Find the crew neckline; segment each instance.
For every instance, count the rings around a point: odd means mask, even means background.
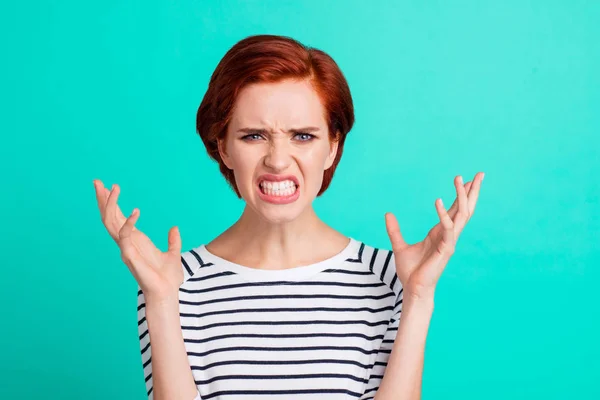
[[[206,244],[201,245],[195,250],[205,262],[210,262],[217,266],[222,267],[237,274],[246,280],[255,281],[299,280],[310,277],[328,268],[337,267],[348,258],[352,256],[359,247],[360,242],[349,236],[349,241],[346,247],[333,256],[315,263],[279,270],[267,270],[250,267],[235,263],[218,256],[212,253],[206,248]]]

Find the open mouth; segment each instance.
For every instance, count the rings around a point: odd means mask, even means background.
[[[261,192],[267,196],[282,197],[288,197],[294,195],[298,189],[298,185],[295,184],[292,180],[288,180],[277,182],[272,182],[264,180],[259,183],[259,187]]]

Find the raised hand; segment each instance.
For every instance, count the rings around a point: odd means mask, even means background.
[[[462,231],[474,212],[484,174],[478,172],[472,182],[463,185],[461,175],[455,178],[457,197],[447,213],[441,199],[436,199],[435,204],[440,221],[428,233],[423,241],[410,245],[405,242],[400,231],[397,220],[392,213],[386,213],[385,218],[388,235],[390,239],[395,260],[397,274],[404,289],[404,296],[433,299],[436,285],[450,257],[454,254],[456,242]]]
[[[183,273],[181,265],[181,238],[177,227],[172,227],[168,234],[168,250],[164,253],[156,247],[148,237],[134,226],[139,217],[139,209],[135,208],[130,216],[126,218],[117,203],[120,190],[119,186],[115,184],[110,191],[106,188],[100,180],[94,180],[97,201],[103,223],[110,235],[120,248],[122,261],[127,265],[143,292],[146,299],[151,298],[161,300],[170,297],[177,296],[178,290],[183,281]]]

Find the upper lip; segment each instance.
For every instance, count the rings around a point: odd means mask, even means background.
[[[258,177],[258,184],[259,184],[264,180],[270,181],[273,182],[278,182],[288,180],[290,180],[294,182],[296,186],[299,186],[299,180],[293,175],[279,175],[267,174],[263,174]]]

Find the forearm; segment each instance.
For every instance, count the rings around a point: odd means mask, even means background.
[[[197,389],[188,360],[181,329],[178,298],[174,297],[167,300],[154,300],[150,298],[146,298],[146,316],[151,346],[153,391],[155,400],[172,399],[193,400],[197,393]]]
[[[433,311],[433,299],[423,300],[414,300],[405,296],[396,338],[380,385],[375,396],[375,400],[420,400],[421,392],[425,345],[430,322]]]

